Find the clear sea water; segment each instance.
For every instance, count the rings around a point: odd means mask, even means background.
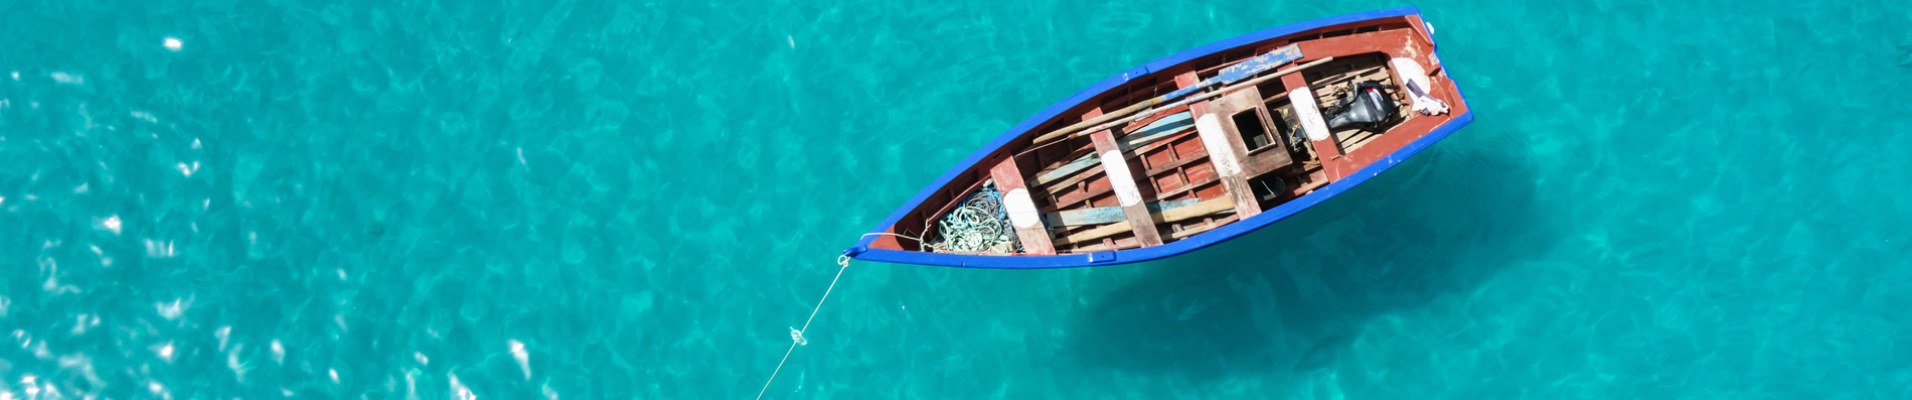
[[[1384,1],[1175,4],[1156,2],[530,2],[48,1],[0,2],[0,372],[0,399],[129,398],[748,398],[756,394],[836,270],[834,255],[953,163],[1025,117],[1091,83],[1156,57],[1265,27],[1404,4]],[[1912,10],[1896,1],[1756,1],[1421,2],[1452,76],[1463,85],[1479,121],[1382,177],[1293,219],[1206,251],[1158,262],[1091,269],[999,272],[854,262],[766,397],[784,399],[1077,399],[1912,398],[1912,136]]]

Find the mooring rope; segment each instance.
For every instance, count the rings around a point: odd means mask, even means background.
[[[864,238],[871,236],[891,236],[900,238],[909,239],[922,244],[923,240],[919,238],[900,234],[884,232],[875,232],[873,233],[867,233],[861,236],[859,239]]]
[[[850,259],[848,255],[840,255],[837,260],[840,268],[835,277],[801,329],[792,328],[791,333],[793,342],[781,360],[756,397],[761,400],[768,387],[780,371],[782,366],[787,362],[789,355],[793,352],[795,347],[808,344],[803,335],[826,300],[848,266]]]

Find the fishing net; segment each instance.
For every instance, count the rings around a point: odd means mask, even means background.
[[[991,182],[987,182],[977,192],[972,194],[953,210],[943,216],[938,223],[938,237],[927,245],[936,252],[1013,254],[1022,252],[1019,241],[1002,202],[1002,195]]]

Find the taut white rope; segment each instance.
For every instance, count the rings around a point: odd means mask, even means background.
[[[756,398],[760,400],[765,392],[785,363],[795,347],[808,344],[803,335],[826,300],[843,273],[847,269],[850,259],[846,254],[837,258],[840,268],[829,287],[812,312],[801,329],[793,328],[791,332],[793,342],[772,374],[766,381]]]

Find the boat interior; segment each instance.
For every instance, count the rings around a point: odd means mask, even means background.
[[[1236,47],[1153,72],[1096,95],[1023,134],[948,183],[891,226],[889,235],[872,243],[875,248],[985,255],[1056,255],[1131,249],[1178,241],[1259,214],[1306,195],[1400,149],[1466,109],[1440,67],[1418,17],[1406,16],[1331,26]],[[1090,129],[1045,141],[1042,137],[1201,82],[1240,62],[1297,44],[1302,58],[1256,74],[1259,79],[1212,87],[1204,100],[1144,109],[1103,129]],[[1431,94],[1455,108],[1437,116],[1416,113],[1401,73],[1424,74],[1432,84]],[[1411,59],[1425,71],[1404,71],[1391,60]],[[1325,125],[1327,136],[1303,128]]]

